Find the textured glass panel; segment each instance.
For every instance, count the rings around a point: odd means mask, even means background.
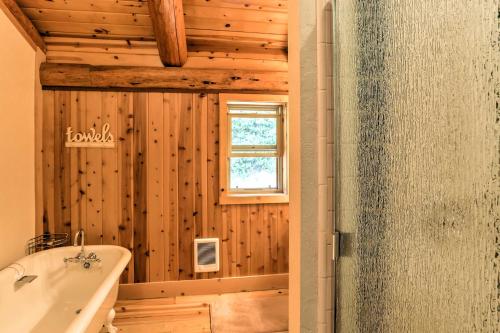
[[[232,145],[244,145],[248,146],[255,145],[277,145],[277,118],[245,118],[231,117],[232,133]]]
[[[500,299],[499,262],[500,247],[499,140],[500,130],[499,51],[499,1],[412,0],[406,1],[347,1],[338,1],[335,8],[336,24],[336,121],[337,129],[336,228],[344,234],[344,253],[337,264],[337,332],[499,332]]]
[[[254,157],[250,158],[230,158],[230,189],[277,189],[278,185],[277,180],[278,170],[277,172],[278,158],[270,157]]]

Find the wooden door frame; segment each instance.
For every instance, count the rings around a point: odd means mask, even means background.
[[[301,224],[301,170],[300,109],[300,31],[299,8],[300,0],[290,0],[289,5],[288,36],[289,88],[289,115],[290,137],[290,175],[289,186],[290,190],[289,203],[289,271],[289,332],[294,333],[300,332],[301,315],[301,306],[300,302],[301,294]]]

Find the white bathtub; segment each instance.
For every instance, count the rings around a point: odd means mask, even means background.
[[[86,254],[93,252],[102,260],[101,264],[93,264],[91,268],[86,269],[80,264],[73,263],[69,264],[64,263],[64,257],[75,257],[81,248],[77,247],[66,247],[48,250],[25,257],[16,262],[27,268],[24,275],[38,275],[35,280],[20,287],[16,280],[16,270],[7,268],[0,271],[0,332],[5,333],[57,333],[61,332],[72,333],[98,333],[107,319],[111,320],[114,315],[113,307],[117,297],[119,277],[130,259],[131,255],[127,249],[116,246],[85,246]]]

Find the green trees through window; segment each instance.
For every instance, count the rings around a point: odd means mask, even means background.
[[[231,158],[230,163],[230,170],[231,174],[230,181],[231,182],[230,187],[234,189],[277,189],[278,186],[277,181],[277,158],[273,157],[252,157],[248,158]]]
[[[232,117],[232,145],[277,145],[277,123],[276,118],[246,118]]]

